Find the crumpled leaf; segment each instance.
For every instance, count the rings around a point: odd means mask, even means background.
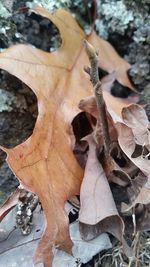
[[[116,125],[118,132],[118,141],[121,148],[127,156],[143,173],[132,181],[132,186],[129,190],[129,195],[131,195],[131,204],[127,205],[123,203],[122,210],[124,212],[129,210],[134,206],[139,203],[144,204],[149,204],[150,202],[150,175],[149,177],[150,171],[150,165],[148,159],[143,157],[143,156],[132,157],[133,153],[135,150],[137,139],[143,146],[143,141],[147,139],[147,130],[148,120],[146,116],[145,111],[140,106],[136,105],[132,105],[128,107],[127,107],[122,111],[123,115],[123,118],[124,122],[128,124],[128,126],[125,124],[117,122]],[[130,193],[132,192],[132,194],[134,190],[134,196]],[[140,138],[141,135],[141,140]]]
[[[119,135],[118,139],[120,147],[121,147],[125,154],[129,157],[131,161],[133,161],[136,166],[146,175],[148,176],[150,172],[150,166],[148,160],[141,157],[133,158],[131,157],[135,147],[135,143],[134,136],[131,129],[127,126],[123,124],[119,123],[116,124],[118,124],[117,126]],[[136,199],[129,205],[123,205],[123,207],[122,211],[124,211],[124,212],[130,209],[138,203],[147,204],[150,202],[150,193],[149,180],[143,187],[142,186],[139,194],[138,194]]]
[[[149,175],[150,171],[150,165],[148,160],[140,156],[140,157],[133,158],[131,157],[133,152],[134,152],[135,147],[136,143],[135,142],[135,138],[133,134],[132,129],[125,125],[125,124],[117,122],[116,125],[118,132],[118,141],[120,146],[123,151],[132,162],[146,175]]]
[[[112,234],[120,240],[123,244],[125,253],[130,257],[132,253],[123,237],[124,228],[124,224],[121,218],[118,213],[108,182],[103,169],[97,158],[96,151],[96,145],[92,136],[92,135],[85,138],[88,142],[89,146],[89,151],[83,181],[81,186],[80,197],[81,205],[79,214],[79,218],[80,226],[79,224],[81,234],[84,240],[90,240],[94,238],[100,234],[104,232],[108,232]]]
[[[64,210],[64,202],[73,195],[79,194],[80,185],[83,177],[83,172],[76,160],[71,149],[71,122],[73,118],[79,111],[77,105],[82,98],[91,95],[91,84],[85,77],[83,70],[88,60],[85,52],[83,48],[83,39],[87,38],[92,44],[100,50],[100,66],[108,71],[109,73],[115,71],[116,79],[125,86],[134,89],[131,84],[127,76],[127,71],[131,66],[118,55],[109,43],[99,38],[93,33],[87,37],[69,13],[63,10],[59,10],[50,15],[43,7],[35,7],[34,12],[50,19],[58,28],[60,32],[62,40],[62,45],[58,50],[52,53],[48,53],[27,45],[19,45],[12,47],[0,54],[0,68],[1,68],[16,76],[30,87],[34,92],[38,99],[38,116],[33,133],[25,142],[11,149],[1,147],[7,154],[7,161],[9,165],[22,184],[24,188],[38,195],[42,204],[46,218],[46,223],[45,230],[36,252],[35,262],[44,262],[45,267],[49,267],[52,260],[52,246],[57,245],[66,251],[71,252],[72,242],[69,237],[68,220]],[[106,102],[110,97],[108,91],[105,95]]]
[[[133,104],[128,107],[124,108],[123,107],[122,114],[123,120],[127,126],[129,126],[132,130],[135,140],[135,148],[132,154],[132,158],[134,158],[138,157],[142,155],[144,158],[148,158],[148,157],[150,154],[150,133],[148,128],[149,126],[149,122],[145,111],[142,107],[138,105]]]

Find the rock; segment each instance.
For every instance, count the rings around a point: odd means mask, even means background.
[[[13,110],[15,111],[18,110],[22,113],[24,113],[25,110],[27,110],[27,106],[26,101],[23,95],[16,95],[12,92],[9,92],[5,90],[1,89],[0,90],[0,112],[4,112],[5,111],[9,112]]]
[[[0,226],[1,237],[0,242],[1,244],[0,249],[1,259],[0,263],[0,267],[21,267],[33,267],[32,258],[40,238],[43,232],[44,228],[44,219],[43,212],[41,212],[39,205],[34,213],[33,220],[33,229],[31,233],[27,236],[22,236],[20,229],[15,229],[15,223],[16,209],[14,208],[5,218],[2,222]],[[72,240],[74,244],[73,251],[73,256],[70,255],[58,249],[54,248],[54,254],[53,267],[67,267],[77,267],[77,261],[81,263],[85,263],[89,261],[95,255],[99,252],[103,250],[113,247],[107,234],[102,234],[96,238],[91,241],[86,242],[81,239],[79,231],[79,227],[78,222],[73,222],[75,223],[70,224],[70,235]],[[66,208],[69,212],[71,205],[67,203]],[[38,264],[39,267],[43,266],[43,264]]]

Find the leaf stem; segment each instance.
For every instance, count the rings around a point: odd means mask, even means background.
[[[109,155],[110,145],[110,140],[108,123],[106,109],[105,101],[103,97],[103,94],[100,79],[99,81],[98,66],[98,54],[95,50],[91,44],[89,44],[85,39],[84,43],[86,50],[91,66],[90,70],[86,68],[86,72],[90,75],[91,81],[93,85],[94,91],[95,96],[98,110],[99,119],[101,122],[103,135],[104,147],[105,155]]]

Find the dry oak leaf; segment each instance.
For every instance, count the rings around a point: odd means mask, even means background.
[[[100,55],[102,67],[109,72],[116,71],[118,80],[124,85],[133,88],[128,79],[126,71],[131,66],[126,62],[120,58],[113,48],[105,41],[99,38],[93,33],[87,37],[70,14],[63,10],[59,10],[52,14],[48,13],[44,8],[36,6],[33,11],[49,19],[58,27],[62,40],[62,45],[58,50],[52,53],[45,52],[28,45],[17,45],[12,47],[0,54],[0,68],[5,70],[17,77],[29,86],[33,90],[37,97],[38,101],[38,116],[33,133],[25,142],[11,149],[1,147],[7,154],[7,162],[12,170],[26,189],[33,192],[38,195],[42,204],[46,218],[46,223],[45,230],[38,246],[35,257],[35,262],[43,262],[45,267],[49,267],[52,263],[53,254],[52,247],[57,245],[66,251],[71,252],[72,244],[69,235],[68,218],[64,210],[64,202],[73,195],[79,194],[80,187],[83,176],[83,172],[76,160],[71,150],[70,129],[71,122],[73,118],[80,110],[76,107],[81,99],[91,94],[91,84],[85,77],[83,70],[84,66],[88,64],[88,59],[83,48],[83,39],[87,38],[89,42],[101,51]],[[106,94],[106,102],[109,97]]]

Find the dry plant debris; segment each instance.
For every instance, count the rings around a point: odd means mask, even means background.
[[[101,256],[99,254],[99,257],[95,260],[94,265],[95,263],[94,267],[101,266],[106,266],[119,267],[117,266],[126,267],[144,267],[149,266],[150,256],[150,233],[148,232],[144,232],[140,233],[138,231],[132,243],[132,246],[135,253],[133,258],[132,256],[128,262],[127,258],[125,258],[122,252],[122,248],[118,242],[115,243],[112,250],[108,250],[106,253]]]
[[[125,86],[135,91],[128,78],[127,73],[131,66],[119,56],[109,43],[101,39],[93,32],[87,37],[70,14],[63,10],[58,10],[52,14],[48,13],[44,8],[36,6],[33,11],[49,19],[58,27],[62,40],[62,45],[58,50],[52,53],[48,53],[27,45],[18,45],[10,48],[0,54],[0,67],[16,76],[29,86],[37,96],[38,102],[38,118],[32,135],[23,143],[11,149],[1,147],[7,154],[7,161],[10,167],[18,178],[22,187],[38,196],[42,205],[46,219],[45,230],[35,253],[34,262],[43,262],[45,267],[51,266],[53,258],[52,247],[56,246],[72,254],[72,242],[69,235],[68,218],[64,210],[64,202],[76,194],[81,196],[81,204],[79,218],[81,235],[84,239],[89,240],[107,231],[114,235],[122,242],[124,251],[130,257],[132,251],[128,246],[124,238],[124,224],[123,217],[132,215],[134,206],[135,221],[133,230],[149,229],[149,177],[150,169],[148,160],[149,154],[149,126],[143,109],[137,105],[132,105],[128,107],[128,103],[120,99],[115,98],[108,92],[115,79]],[[122,209],[117,209],[108,183],[119,184],[122,191],[125,187],[127,203],[122,203]],[[17,201],[16,194],[1,207],[1,220],[12,207]],[[98,75],[98,66],[110,73],[100,81]],[[136,145],[142,146],[142,153],[136,157],[135,152]],[[89,65],[88,56],[92,67],[85,67],[86,72],[90,75],[90,79],[85,75],[84,67]],[[118,118],[116,114],[120,117],[122,111],[122,123],[115,123]],[[136,127],[136,115],[139,123]],[[85,42],[86,50],[84,47],[83,40],[88,40]],[[120,198],[120,204],[125,201]],[[90,80],[92,81],[93,89],[91,85]],[[146,148],[146,157],[144,150]]]

